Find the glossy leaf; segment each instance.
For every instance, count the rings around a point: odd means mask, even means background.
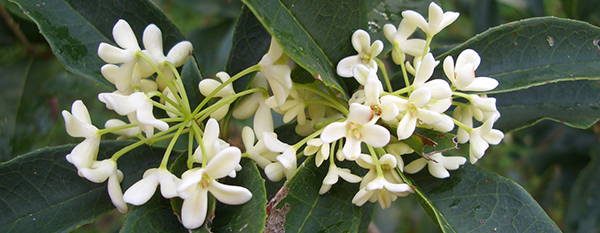
[[[171,211],[169,201],[163,198],[160,194],[156,194],[150,201],[139,207],[135,207],[128,213],[121,229],[119,233],[134,233],[139,232],[152,233],[175,232],[187,232],[187,231]]]
[[[267,229],[271,232],[309,232],[365,232],[370,218],[371,212],[370,203],[360,207],[355,206],[351,201],[353,196],[358,190],[358,184],[351,184],[342,180],[333,186],[329,192],[323,195],[318,194],[323,179],[327,172],[327,162],[319,168],[315,166],[313,158],[308,158],[303,164],[292,179],[287,181],[285,185],[270,203],[270,211],[267,220]]]
[[[488,76],[499,80],[499,86],[489,93],[507,92],[560,81],[588,79],[600,79],[600,46],[598,42],[600,38],[600,28],[583,22],[550,17],[528,19],[505,24],[488,30],[474,37],[438,58],[442,59],[447,55],[457,56],[460,52],[466,49],[475,49],[481,57],[481,63],[477,71],[477,76]]]
[[[334,71],[338,61],[344,57],[354,53],[350,41],[351,35],[354,30],[367,27],[367,14],[369,10],[367,2],[362,0],[346,1],[333,0],[329,1],[304,0],[300,1],[258,0],[245,0],[244,2],[271,35],[277,39],[284,49],[287,55],[291,57],[294,61],[328,86],[335,89],[341,93],[345,93]]]
[[[426,171],[422,171],[415,177],[415,185],[419,190],[417,195],[421,198],[423,206],[433,214],[443,232],[516,232],[520,233],[531,232],[561,232],[558,228],[531,196],[520,186],[513,181],[493,173],[483,171],[473,165],[468,164],[453,172],[449,179],[439,179],[431,177]]]
[[[517,91],[496,94],[492,95],[497,99],[497,107],[501,114],[501,116],[495,126],[502,130],[507,131],[522,128],[538,122],[544,119],[548,119],[563,123],[575,128],[587,128],[591,126],[600,119],[600,81],[582,80],[577,81],[559,82]]]
[[[203,28],[193,31],[189,37],[190,42],[192,42],[195,52],[195,56],[198,62],[200,70],[202,70],[205,75],[213,76],[220,71],[224,71],[231,48],[232,44],[233,30],[233,20],[227,20],[211,27]]]
[[[431,154],[451,150],[457,148],[457,144],[455,140],[455,135],[450,133],[443,133],[428,129],[424,129],[418,128],[412,136],[405,140],[403,142],[410,146],[417,153],[421,155],[424,154]]]
[[[65,232],[92,221],[97,217],[109,211],[114,209],[106,189],[106,183],[102,184],[92,183],[78,176],[75,168],[66,161],[65,157],[72,149],[73,145],[41,149],[18,157],[14,159],[0,164],[0,207],[4,212],[0,217],[0,232]],[[119,160],[118,167],[124,172],[123,190],[139,179],[147,168],[156,167],[159,163],[164,151],[147,147],[142,147],[130,152]],[[105,158],[125,146],[127,142],[105,142],[101,144],[99,158]]]
[[[13,62],[9,64],[0,64],[0,85],[5,89],[0,95],[0,161],[9,160],[12,156],[12,150],[11,141],[14,136],[17,112],[19,107],[16,103],[20,103],[22,95],[24,90],[25,82],[29,73],[32,61],[23,60],[25,61]]]
[[[566,217],[567,225],[572,232],[582,233],[587,232],[596,232],[600,231],[600,183],[597,179],[600,174],[600,152],[598,146],[592,150],[591,160],[587,166],[582,170],[576,180],[569,199]]]
[[[143,0],[130,0],[126,1],[110,0],[50,0],[41,2],[34,0],[11,0],[19,5],[26,14],[34,20],[41,32],[47,40],[58,59],[71,71],[77,74],[88,77],[107,83],[100,73],[100,67],[104,64],[97,55],[97,49],[100,42],[114,43],[112,36],[112,28],[118,19],[125,19],[131,25],[140,43],[143,30],[149,24],[155,24],[163,31],[164,48],[168,49],[183,38],[176,28],[152,2]]]

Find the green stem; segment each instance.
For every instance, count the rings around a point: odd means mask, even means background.
[[[405,93],[409,93],[413,88],[413,86],[408,86],[398,90],[391,93],[393,95],[397,95],[397,96]]]
[[[172,113],[176,115],[181,115],[181,113],[180,111],[169,106],[164,105],[155,101],[152,101],[153,106],[157,107],[161,109]]]
[[[322,128],[318,130],[309,135],[292,146],[293,147],[297,150],[302,146],[308,142],[310,140],[320,135],[324,128]]]
[[[302,89],[308,91],[321,97],[331,103],[339,107],[335,108],[341,112],[345,114],[349,113],[348,112],[348,108],[342,103],[341,103],[336,99],[327,94],[322,92],[321,90],[315,89],[314,88],[304,84],[294,84],[294,87]]]
[[[383,176],[383,172],[377,154],[372,146],[368,145],[367,146],[369,151],[374,164],[375,164],[378,177],[382,177]]]
[[[136,123],[129,123],[131,124],[120,125],[122,126],[111,127],[103,129],[97,131],[97,134],[100,136],[105,134],[114,132],[138,126],[138,124]]]
[[[452,119],[454,123],[455,124],[459,127],[463,129],[469,133],[473,130],[473,128],[468,126],[457,120],[453,118]]]
[[[176,85],[179,89],[178,90],[179,93],[181,93],[184,103],[184,107],[186,108],[187,112],[191,112],[191,108],[189,104],[189,100],[187,96],[187,93],[183,84],[183,82],[179,73],[175,66],[169,62],[166,62],[166,65],[170,68],[172,72],[175,76],[177,82]]]
[[[393,90],[389,76],[387,70],[385,63],[381,60],[377,58],[375,60],[380,68],[383,75],[386,86],[388,90],[388,92],[392,92]]]
[[[167,167],[168,161],[174,146],[177,141],[177,140],[182,132],[185,128],[185,124],[182,124],[178,129],[171,140],[166,149],[164,154],[159,168],[163,168],[166,169]]]
[[[403,77],[405,84],[405,88],[403,88],[403,89],[411,87],[408,75],[405,64],[403,61],[400,65],[401,67]],[[408,89],[409,94],[411,90],[412,89]]]
[[[194,115],[194,118],[196,118],[200,121],[204,120],[207,117],[211,115],[209,114],[224,106],[233,102],[238,98],[246,95],[258,92],[262,92],[266,91],[262,88],[254,88],[252,89],[246,90],[239,93],[237,93],[221,99],[214,104],[207,108]]]
[[[452,92],[453,95],[457,96],[462,97],[470,101],[472,100],[472,97],[468,94],[463,93],[459,92]]]
[[[168,134],[177,129],[182,125],[185,123],[180,123],[176,125],[175,125],[164,131],[156,134],[154,135],[150,138],[143,139],[139,141],[129,145],[116,152],[115,152],[111,158],[112,160],[117,161],[121,156],[130,151],[134,149],[147,143],[150,143],[163,140],[171,137],[173,135],[168,135]]]
[[[208,155],[206,154],[206,150],[203,143],[202,135],[200,135],[201,130],[197,123],[194,121],[192,121],[192,127],[193,131],[202,153],[202,167],[204,168],[206,165],[208,159]]]
[[[260,67],[257,63],[256,65],[251,66],[240,72],[227,80],[220,85],[207,96],[206,96],[200,104],[196,107],[192,113],[192,115],[196,115],[208,102],[212,98],[221,90],[238,79],[239,79],[250,73],[257,71],[261,68]]]
[[[194,135],[194,131],[192,128],[188,134],[188,155],[186,163],[188,169],[192,169],[193,165],[193,154],[192,150],[193,150]]]
[[[337,141],[333,141],[335,142],[332,142],[330,151],[329,155],[330,165],[330,167],[334,166],[333,167],[337,166],[335,164],[335,157],[334,155],[336,150],[334,149],[336,145]]]

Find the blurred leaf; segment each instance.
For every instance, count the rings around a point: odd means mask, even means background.
[[[153,3],[143,0],[130,0],[126,1],[110,0],[49,0],[45,1],[25,0],[11,0],[19,5],[25,13],[35,21],[41,32],[47,40],[58,59],[71,71],[77,74],[103,82],[108,83],[100,74],[100,68],[104,63],[97,55],[97,49],[100,42],[114,44],[112,36],[112,28],[118,19],[125,19],[131,26],[140,41],[143,30],[149,24],[154,23],[163,31],[164,48],[170,48],[184,38],[174,26]]]
[[[188,232],[179,221],[172,211],[171,212],[169,201],[160,196],[157,191],[156,195],[148,202],[141,206],[135,207],[127,213],[127,216],[119,233],[134,233],[138,232],[151,233],[174,232]]]
[[[96,184],[78,176],[75,167],[68,163],[64,157],[72,150],[73,145],[68,145],[37,150],[0,164],[0,206],[4,212],[0,217],[0,232],[66,232],[91,221],[114,208],[106,191],[106,183]],[[155,167],[159,164],[164,151],[147,147],[142,147],[130,152],[119,160],[119,169],[123,171],[124,175],[122,186],[124,190],[141,177],[146,168]],[[108,141],[101,144],[99,158],[106,158],[127,144],[123,142]]]
[[[497,0],[474,0],[471,5],[471,10],[472,20],[475,28],[475,32],[478,33],[482,32],[490,28],[490,27],[497,26],[499,22],[498,9]]]
[[[469,48],[477,51],[481,57],[481,64],[477,70],[477,76],[487,76],[497,79],[501,85],[489,93],[506,92],[561,81],[587,79],[600,79],[600,47],[598,43],[600,36],[600,28],[586,23],[572,20],[549,17],[542,17],[513,22],[496,27],[474,37],[445,54],[437,57],[441,59],[448,55],[456,56],[462,51]]]
[[[328,171],[327,166],[315,167],[314,160],[312,157],[304,161],[292,179],[288,180],[285,185],[270,202],[266,230],[272,232],[366,232],[366,227],[370,221],[371,211],[371,204],[366,204],[361,207],[355,206],[351,201],[353,196],[358,190],[358,184],[353,184],[345,182],[340,182],[334,185],[330,191],[323,195],[318,194],[323,179]]]
[[[15,62],[8,64],[0,64],[0,86],[2,86],[4,91],[0,95],[0,161],[5,161],[12,158],[12,148],[11,141],[14,135],[17,112],[25,84],[31,66],[32,60],[26,61]]]
[[[405,143],[411,147],[417,153],[421,155],[426,154],[431,154],[451,150],[457,148],[457,144],[454,139],[456,135],[449,133],[442,133],[437,131],[426,129],[418,128],[413,135],[409,138],[403,141]]]
[[[600,81],[582,80],[578,81],[568,81],[548,84],[544,85],[516,91],[496,94],[492,95],[497,99],[497,106],[502,116],[495,126],[504,131],[514,130],[534,124],[544,119],[548,119],[563,123],[572,127],[581,128],[587,128],[591,126],[600,119]]]
[[[192,32],[188,39],[194,44],[195,56],[198,61],[200,70],[206,75],[212,76],[220,71],[224,71],[232,44],[233,30],[233,21],[224,21],[217,25],[206,28],[199,29]]]
[[[581,172],[575,181],[575,183],[570,196],[567,211],[566,221],[569,228],[573,232],[581,233],[592,232],[600,232],[600,182],[598,182],[598,178],[600,175],[600,152],[597,146],[592,152],[590,163]]]
[[[335,71],[337,62],[344,57],[353,53],[350,41],[351,35],[355,29],[367,27],[367,15],[369,11],[367,1],[360,0],[346,1],[333,0],[329,1],[316,1],[312,0],[292,1],[264,0],[246,0],[243,1],[263,25],[267,31],[279,41],[288,56],[298,64],[327,85],[341,93],[345,92],[337,77]]]
[[[529,232],[535,233],[540,232],[561,232],[558,228],[531,196],[515,182],[493,173],[487,172],[469,164],[467,164],[451,174],[450,178],[444,179],[433,178],[425,171],[420,172],[415,179],[415,184],[420,190],[418,194],[424,207],[429,211],[433,211],[434,217],[440,226],[443,232],[516,232],[520,233]]]
[[[231,47],[226,69],[230,74],[234,74],[238,73],[246,68],[258,63],[261,58],[268,50],[271,37],[265,30],[257,19],[247,7],[243,7],[240,15],[235,25],[232,41],[232,47]],[[250,78],[246,77],[235,82],[234,85],[236,91],[244,90]]]
[[[203,97],[200,92],[198,85],[203,78],[201,72],[198,67],[198,64],[195,57],[191,57],[184,65],[180,72],[181,76],[185,89],[187,95],[192,109],[199,104]]]

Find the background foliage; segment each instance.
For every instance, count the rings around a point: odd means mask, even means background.
[[[157,199],[142,207],[134,209],[126,216],[111,212],[104,188],[80,179],[62,157],[69,148],[36,151],[11,161],[16,156],[41,148],[76,142],[65,134],[60,111],[68,108],[73,100],[82,99],[93,113],[95,124],[111,118],[96,99],[96,93],[111,90],[98,74],[99,60],[89,60],[82,51],[94,52],[99,39],[109,41],[113,18],[131,13],[130,9],[147,10],[148,15],[130,23],[139,31],[147,23],[158,23],[166,34],[168,44],[187,37],[195,46],[194,59],[183,68],[187,80],[197,80],[223,70],[234,73],[256,62],[267,49],[269,33],[277,37],[294,60],[309,73],[319,73],[327,84],[343,93],[353,86],[336,78],[332,68],[336,61],[348,54],[351,29],[366,28],[378,35],[383,24],[390,21],[397,24],[401,10],[414,9],[425,13],[428,1],[406,0],[362,1],[302,1],[248,0],[243,2],[232,0],[154,0],[155,5],[141,1],[105,1],[106,5],[127,3],[122,8],[98,10],[103,4],[86,5],[79,1],[15,1],[24,8],[69,6],[86,16],[110,13],[103,22],[86,19],[71,22],[70,27],[44,31],[44,24],[51,26],[66,18],[62,13],[41,22],[34,11],[23,12],[16,3],[0,0],[0,88],[0,181],[2,208],[14,212],[0,216],[0,232],[29,232],[31,227],[47,231],[104,232],[140,232],[183,231],[174,215],[160,211],[173,206],[167,201]],[[295,207],[285,226],[287,232],[312,232],[323,228],[320,219],[329,214],[304,203],[312,201],[324,208],[340,208],[322,222],[335,223],[327,230],[362,232],[366,230],[385,232],[437,232],[439,223],[446,232],[472,230],[493,231],[502,226],[485,219],[513,212],[509,208],[496,211],[489,204],[519,208],[513,198],[531,201],[521,204],[529,207],[514,225],[515,232],[525,232],[518,227],[536,220],[541,223],[527,230],[531,232],[550,232],[553,224],[544,222],[544,211],[564,232],[600,232],[600,182],[596,180],[600,166],[599,127],[595,124],[599,116],[600,86],[597,81],[583,80],[600,78],[600,29],[587,24],[547,18],[506,25],[473,39],[460,47],[475,48],[484,57],[479,72],[499,79],[498,108],[504,116],[498,124],[505,130],[512,130],[501,145],[492,148],[476,167],[468,166],[453,174],[452,179],[435,182],[423,176],[414,176],[415,184],[422,184],[423,195],[413,195],[395,202],[393,208],[382,210],[377,207],[355,208],[349,205],[348,194],[357,188],[348,184],[340,185],[333,194],[318,198],[296,184],[310,184],[317,188],[324,173],[309,163],[287,186],[287,197],[269,205],[272,211]],[[456,55],[460,51],[452,48],[491,27],[531,17],[544,16],[567,17],[600,26],[600,2],[596,0],[441,0],[443,8],[461,12],[461,18],[434,40],[433,48],[436,52]],[[268,193],[269,197],[275,197],[280,184],[264,184],[256,169],[244,169],[246,180],[233,182],[255,183],[253,193]],[[240,222],[245,209],[222,209],[226,219],[217,219],[212,226],[213,231],[227,232],[247,226],[229,226],[222,221]],[[59,202],[66,217],[43,223],[35,222],[40,218],[46,219],[57,212],[31,212],[57,200],[72,198],[72,202]],[[73,45],[72,41],[46,40],[46,38],[63,38],[62,33],[80,33],[89,36],[84,29],[91,25],[99,35],[83,39],[84,43]],[[12,206],[5,201],[18,199],[7,194],[21,190],[37,190],[19,198],[32,205]],[[71,190],[55,192],[44,176],[75,187]],[[311,15],[321,7],[340,11],[320,18]],[[480,197],[460,198],[471,191],[468,183],[476,183]],[[78,197],[92,200],[98,206],[77,206]],[[161,153],[159,148],[142,148],[134,153],[146,154]],[[268,201],[264,199],[254,200],[248,208],[259,209]],[[449,193],[443,186],[450,183],[465,193]],[[277,225],[259,225],[255,231],[279,229]],[[129,179],[139,177],[141,172],[130,166]],[[82,216],[66,214],[77,208],[88,211]],[[423,210],[418,204],[429,199],[433,208]],[[49,163],[53,167],[52,176],[45,176],[44,169]],[[528,128],[523,128],[543,118],[550,119]],[[26,184],[10,181],[27,176]],[[317,48],[321,51],[299,51],[303,47]],[[44,197],[49,191],[63,196]],[[482,170],[497,172],[510,180]],[[532,82],[518,83],[525,76]],[[512,60],[518,52],[522,60]],[[135,180],[125,180],[125,188]],[[370,222],[367,217],[372,211],[374,215]],[[258,219],[267,217],[263,214],[257,214]],[[487,199],[486,193],[497,198]],[[152,225],[139,224],[148,220]],[[20,217],[13,222],[12,215]],[[116,145],[106,144],[109,149]]]

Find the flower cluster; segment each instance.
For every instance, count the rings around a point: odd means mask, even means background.
[[[299,83],[292,80],[292,70],[299,69],[286,54],[283,47],[273,37],[268,51],[258,63],[232,76],[225,72],[216,73],[215,79],[204,79],[197,85],[204,98],[192,109],[178,69],[192,54],[192,44],[185,41],[175,45],[164,55],[161,31],[154,25],[147,26],[142,37],[144,50],[140,47],[133,31],[126,21],[120,19],[113,28],[114,45],[101,43],[98,49],[98,56],[107,63],[101,69],[103,76],[117,88],[113,93],[100,93],[97,98],[120,116],[126,116],[127,120],[110,119],[102,130],[93,125],[86,107],[81,101],[74,101],[71,112],[63,111],[67,131],[70,136],[85,138],[66,158],[76,167],[79,175],[95,183],[108,182],[108,191],[114,205],[122,212],[127,211],[127,204],[142,205],[152,197],[159,185],[163,198],[182,198],[181,219],[184,226],[191,229],[201,226],[207,216],[209,192],[219,202],[232,205],[243,204],[251,199],[252,193],[244,187],[224,184],[218,180],[225,177],[236,177],[242,157],[253,160],[271,181],[289,180],[294,176],[300,162],[313,161],[318,168],[327,161],[329,166],[319,192],[325,196],[340,179],[360,185],[351,203],[361,206],[368,201],[377,202],[385,209],[398,197],[409,195],[414,190],[404,173],[414,174],[425,168],[436,178],[446,178],[468,160],[461,156],[445,156],[440,152],[418,153],[406,142],[416,134],[418,128],[456,134],[456,141],[469,147],[469,161],[474,163],[483,156],[489,145],[499,143],[505,135],[492,127],[500,115],[495,106],[495,99],[480,93],[494,89],[499,83],[490,77],[476,77],[476,70],[482,60],[474,50],[464,50],[455,58],[445,57],[441,66],[446,77],[432,78],[439,62],[430,51],[430,44],[435,35],[458,18],[458,12],[444,12],[436,3],[430,3],[428,20],[415,11],[404,11],[398,28],[388,23],[383,31],[392,46],[390,56],[401,71],[403,79],[392,84],[383,58],[384,44],[378,40],[373,42],[366,31],[356,30],[350,39],[357,54],[342,59],[337,65],[337,75],[355,79],[361,86],[347,99],[318,81]],[[118,159],[134,148],[160,141],[169,141],[160,165],[147,170],[140,179],[123,193],[120,184],[124,174],[118,169]],[[138,141],[116,152],[108,159],[97,161],[100,139],[107,134],[115,134],[119,139],[130,138]],[[172,152],[180,137],[186,134],[188,139],[187,170],[181,174],[175,174],[168,169]],[[240,136],[244,148],[238,148],[219,137],[232,117],[239,120],[251,119],[251,126],[244,126]],[[295,124],[295,133],[304,138],[294,143],[276,133],[274,116],[280,116],[281,122]],[[246,89],[237,92],[232,83],[245,77],[251,78]],[[418,28],[424,33],[425,39],[410,38]],[[416,154],[417,158],[404,165],[408,154]],[[164,111],[165,118],[154,117],[157,111]],[[315,157],[308,161],[304,156]]]

